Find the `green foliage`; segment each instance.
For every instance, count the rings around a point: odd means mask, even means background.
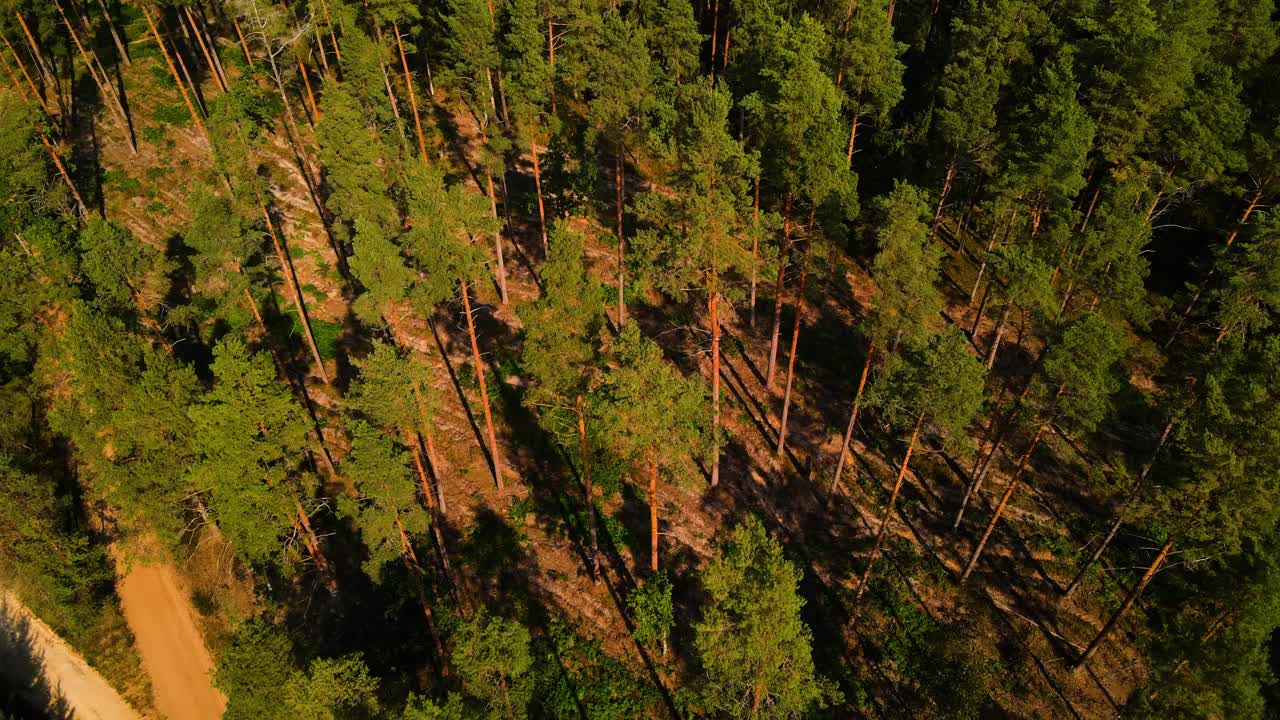
[[[262,615],[241,625],[236,631],[231,643],[219,657],[213,679],[215,684],[227,697],[228,702],[224,715],[225,720],[283,720],[290,716],[281,701],[281,691],[288,683],[294,667],[291,656],[293,649],[292,642],[282,629],[272,624]]]
[[[385,434],[367,423],[358,420],[351,426],[352,438],[351,453],[343,464],[343,471],[352,478],[359,495],[356,499],[341,498],[339,512],[350,519],[359,530],[369,554],[362,565],[366,573],[375,583],[382,582],[384,565],[398,561],[411,550],[405,544],[426,531],[429,518],[417,503],[417,490],[410,470],[408,453]]]
[[[633,635],[638,643],[660,647],[664,656],[667,654],[668,641],[674,624],[674,612],[672,602],[672,584],[664,570],[645,579],[628,599],[628,608],[635,627]]]
[[[375,341],[372,351],[363,358],[354,361],[361,374],[350,384],[345,404],[348,410],[357,417],[363,417],[390,435],[421,427],[420,409],[413,389],[416,384],[420,387],[425,411],[429,414],[433,407],[431,394],[427,385],[426,368],[390,344]]]
[[[168,269],[162,253],[149,245],[139,241],[123,226],[94,218],[80,235],[81,270],[92,285],[94,300],[105,310],[119,314],[136,307],[140,310],[145,303],[139,295],[149,286],[149,276],[155,272],[165,273]]]
[[[399,214],[390,192],[393,182],[395,166],[376,130],[369,127],[368,111],[359,104],[356,97],[345,89],[346,83],[329,87],[321,98],[321,120],[316,129],[320,160],[326,169],[325,178],[330,189],[327,205],[337,217],[349,225],[363,221],[371,233],[374,228],[387,232],[399,227]]]
[[[798,718],[840,696],[816,674],[811,654],[812,633],[799,615],[804,601],[797,593],[801,573],[784,558],[781,545],[771,539],[758,519],[751,517],[736,527],[720,553],[705,569],[701,578],[710,598],[696,627],[695,643],[704,672],[703,701],[711,711],[738,717],[749,715],[765,718]]]
[[[264,353],[251,354],[239,340],[229,338],[214,348],[213,389],[188,409],[195,433],[198,460],[192,471],[192,480],[211,495],[211,508],[220,528],[231,537],[237,550],[249,563],[265,563],[280,557],[284,538],[290,533],[296,513],[294,504],[309,479],[300,469],[307,441],[306,417],[285,386],[277,378],[273,364]]]
[[[902,362],[892,364],[887,375],[879,380],[868,398],[868,405],[881,407],[892,424],[905,433],[922,417],[927,426],[939,435],[948,448],[966,455],[972,448],[967,431],[982,404],[985,368],[971,353],[963,333],[953,327],[936,335],[926,346],[907,353]]]
[[[873,302],[869,334],[878,347],[887,348],[894,344],[903,343],[910,347],[927,341],[940,325],[943,297],[938,285],[941,271],[942,249],[935,243],[930,242],[927,221],[929,211],[923,192],[905,183],[898,183],[888,196],[878,201],[877,253],[870,271],[879,291]]]
[[[458,630],[453,653],[453,662],[462,680],[464,692],[479,702],[480,713],[472,717],[483,718],[518,718],[527,716],[527,708],[532,696],[531,674],[532,664],[529,633],[522,625],[482,610]]]
[[[1091,313],[1066,327],[1059,338],[1047,349],[1043,363],[1043,373],[1037,381],[1035,389],[1040,400],[1053,413],[1085,431],[1091,431],[1110,409],[1110,398],[1122,385],[1117,365],[1127,350],[1127,340],[1121,329],[1101,315]]]

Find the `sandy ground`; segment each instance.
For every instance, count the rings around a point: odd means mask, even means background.
[[[218,720],[222,715],[226,702],[225,697],[213,687],[210,674],[213,664],[196,624],[188,597],[181,588],[175,571],[171,565],[149,565],[137,564],[129,570],[117,588],[124,614],[134,634],[143,665],[152,682],[156,708],[166,720]]]
[[[23,652],[33,664],[38,663],[49,692],[77,720],[140,720],[141,716],[77,653],[51,629],[32,613],[9,590],[0,590],[0,628],[6,641],[19,637],[24,645]],[[20,663],[15,661],[12,665],[0,662],[0,672],[14,671]]]

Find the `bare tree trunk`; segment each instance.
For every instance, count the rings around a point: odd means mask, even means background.
[[[45,84],[53,87],[55,100],[65,115],[66,108],[57,78],[50,66],[41,53],[38,45],[23,16],[19,10],[15,9],[14,14],[20,25],[29,44],[36,68]]]
[[[1044,421],[1040,425],[1023,455],[1000,501],[979,542],[973,551],[965,567],[959,580],[960,584],[965,583],[979,560],[993,531],[1006,508],[1008,503],[1019,483],[1023,472],[1029,461],[1031,455],[1049,425],[1049,421]]]
[[[985,273],[991,254],[994,249],[999,232],[993,232],[987,247],[970,293],[969,300],[971,303],[976,298],[978,289]],[[1011,230],[1013,222],[1016,218],[1019,209],[1015,207],[1011,214],[1004,234],[1007,236]],[[975,320],[974,330],[970,333],[971,337],[976,333],[977,320]],[[985,294],[983,305],[985,305]],[[980,320],[981,311],[978,316]]]
[[[497,268],[497,276],[501,299],[501,304],[506,305],[508,300],[504,255],[502,240],[502,232],[500,228],[494,235],[495,249]],[[499,221],[491,169],[486,166],[486,187],[491,206],[491,213],[495,223]]]
[[[195,36],[199,48],[220,89],[225,92],[230,88],[221,73],[220,68],[206,43],[203,35],[189,6],[183,6],[182,10],[187,22]],[[178,22],[182,23],[181,15]]]
[[[175,38],[173,55],[178,67],[190,88],[195,105],[206,118],[207,110],[203,103],[203,98],[198,84],[195,77],[190,71],[185,60],[184,51]],[[161,12],[157,11],[158,24],[164,26],[164,17]],[[179,14],[178,23],[185,37],[187,32]]]
[[[1136,586],[1130,591],[1121,605],[1112,615],[1106,624],[1090,643],[1072,667],[1077,670],[1085,666],[1101,644],[1115,628],[1118,623],[1132,606],[1164,562],[1174,545],[1173,538],[1167,540]]]
[[[719,0],[713,0],[712,19],[711,45],[709,71],[710,85],[714,86],[715,82],[715,67],[717,54],[718,32]]]
[[[711,475],[711,486],[715,487],[719,484],[721,451],[720,446],[721,425],[720,412],[720,357],[721,331],[718,308],[719,303],[718,282],[718,269],[713,269],[712,273],[713,277],[712,288],[709,299],[709,309],[712,337],[712,398],[713,420],[712,424],[713,456]]]
[[[137,147],[130,127],[128,118],[109,78],[105,76],[99,77],[93,60],[80,41],[79,36],[62,7],[60,2],[54,0],[54,4],[66,27],[72,40],[85,64],[87,70],[104,101],[106,101],[121,123],[133,154],[137,154]]]
[[[659,568],[659,530],[657,496],[658,468],[656,460],[651,458],[649,462],[649,481],[648,496],[650,512],[651,556],[651,573],[657,573]]]
[[[943,208],[945,207],[945,202],[951,189],[957,168],[956,161],[953,160],[948,167],[943,186],[930,230],[930,238],[934,235],[941,220]]]
[[[860,113],[855,111],[852,118],[850,135],[847,150],[847,161],[851,166],[854,152],[856,135],[860,117]]]
[[[1103,540],[1081,567],[1067,587],[1063,592],[1063,598],[1069,597],[1080,584],[1091,567],[1098,562],[1116,535],[1123,521],[1123,511],[1140,497],[1145,488],[1147,478],[1154,463],[1170,435],[1175,423],[1175,419],[1170,419],[1166,425],[1150,458],[1144,466],[1129,495],[1121,505]]]
[[[121,58],[126,66],[131,66],[131,61],[126,48],[106,7],[103,0],[96,0],[114,43]]]
[[[615,172],[617,223],[617,238],[618,242],[617,253],[617,298],[618,308],[617,313],[619,330],[625,323],[625,301],[624,296],[625,280],[623,218],[624,197],[625,197],[622,150],[620,146],[615,159]]]
[[[151,15],[150,7],[144,5],[139,6],[147,21],[152,34],[164,57],[171,75],[177,85],[187,109],[200,133],[207,138],[208,134],[200,116],[187,92],[186,86],[178,72]]]
[[[855,395],[854,401],[849,420],[843,439],[833,480],[828,493],[828,503],[834,496],[834,492],[839,485],[852,437],[859,413],[861,401],[866,384],[874,353],[875,345],[874,338],[869,343],[866,356]]]
[[[254,67],[253,59],[246,42],[241,28],[236,18],[232,14],[231,18],[233,26],[236,32],[239,43],[244,53],[247,63],[250,68]]]
[[[775,301],[769,360],[767,367],[765,385],[766,389],[771,388],[776,370],[777,352],[781,326],[781,314],[783,303],[783,292],[785,279],[786,257],[790,249],[790,226],[792,202],[792,194],[788,192],[784,199],[784,216],[783,237],[779,255],[779,266],[775,288]]]
[[[260,201],[260,207],[278,259],[281,265],[281,271],[294,304],[310,350],[313,356],[319,375],[326,384],[331,382],[322,357],[315,342],[310,323],[301,294],[296,282],[291,262],[280,241],[269,213],[265,204]]]
[[[760,198],[760,178],[758,173],[754,183],[752,254],[750,278],[749,313],[749,327],[754,330],[756,318],[758,263],[758,249],[759,239],[758,235]]]
[[[589,452],[585,428],[584,402],[581,394],[577,394],[576,406],[581,455],[585,488],[586,511],[591,545],[590,565],[593,579],[599,577],[599,555],[595,517],[594,492],[589,463]]]
[[[924,421],[925,410],[921,410],[913,431],[890,497],[880,521],[871,553],[862,574],[854,600],[855,605],[859,602],[867,587],[874,565],[882,546],[884,537],[894,511],[895,504],[909,466],[909,462]]]
[[[393,31],[395,35],[408,95],[410,101],[421,158],[424,164],[429,164],[429,158],[427,150],[414,88],[401,35],[398,29],[398,24],[393,23]]]
[[[54,147],[45,133],[37,127],[40,138],[57,170],[68,188],[76,204],[79,215],[83,218],[87,218],[88,212],[87,207],[65,168]]]
[[[985,365],[987,369],[992,369],[1000,345],[1004,328],[1013,307],[1012,301],[1008,301],[1005,306],[995,328],[992,340],[987,353],[985,361]]]
[[[16,50],[4,36],[0,34],[0,40],[3,40],[5,45],[14,57],[23,76],[26,80],[34,96],[41,106],[47,116],[52,114],[50,107],[38,87],[34,82],[32,77]]]
[[[311,525],[308,515],[296,496],[292,497],[297,515],[296,521],[304,536],[304,541],[310,552],[325,583],[326,587],[331,594],[336,594],[338,590],[337,579],[332,566],[321,548],[319,539]]]
[[[416,589],[433,645],[434,652],[440,664],[442,675],[447,676],[448,670],[447,661],[442,641],[435,623],[433,612],[426,594],[419,571],[419,565],[418,560],[397,513],[395,520],[395,524],[398,531],[402,547],[402,559],[409,574],[414,578]]]
[[[471,310],[468,283],[465,278],[460,278],[461,290],[474,364],[482,401],[493,471],[497,487],[500,493],[506,493],[501,467],[501,461],[496,440],[485,376],[485,369],[480,352]]]
[[[535,139],[530,140],[530,147],[532,156],[535,184],[537,196],[540,227],[543,247],[545,257],[549,252],[548,235],[541,179],[539,158]]]
[[[803,259],[800,280],[794,303],[794,309],[795,315],[788,362],[787,379],[784,392],[783,405],[779,428],[779,438],[775,453],[780,459],[785,448],[785,444],[794,377],[795,363],[803,313],[804,294],[810,253],[812,245],[812,240],[810,240]]]

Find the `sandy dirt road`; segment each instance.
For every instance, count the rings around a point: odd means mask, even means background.
[[[42,673],[45,681],[42,690],[50,695],[77,720],[141,720],[141,716],[73,649],[50,628],[31,612],[9,590],[0,590],[0,632],[6,645],[18,638],[23,646],[20,653],[26,657],[19,660],[11,657],[6,659],[0,673],[18,671],[20,664],[30,663],[30,670]]]
[[[156,708],[166,720],[217,720],[222,717],[226,701],[224,696],[213,687],[210,675],[213,665],[193,615],[190,599],[182,588],[173,566],[135,564],[117,586],[125,617],[134,634],[143,666],[151,680]]]

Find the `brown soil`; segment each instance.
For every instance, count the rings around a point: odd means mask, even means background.
[[[143,665],[152,680],[155,704],[161,715],[169,720],[219,720],[227,700],[211,683],[212,661],[199,632],[189,598],[172,566],[135,564],[118,584],[117,589],[124,613],[134,634]]]

